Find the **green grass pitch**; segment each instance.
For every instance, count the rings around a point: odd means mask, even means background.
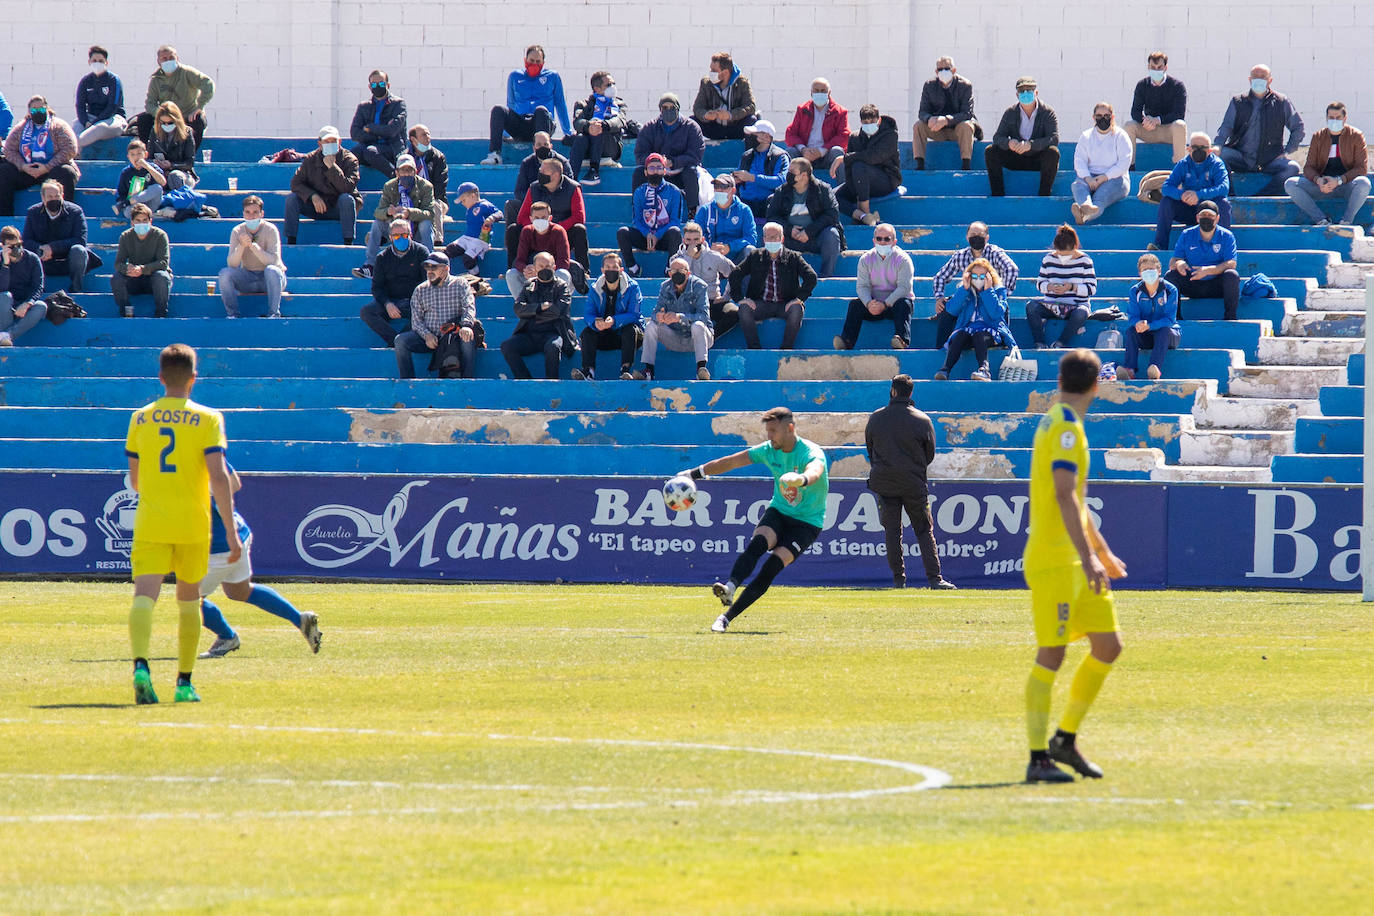
[[[1026,593],[775,589],[722,636],[707,631],[720,609],[706,589],[594,586],[281,584],[284,595],[319,614],[326,638],[317,657],[288,626],[250,606],[220,601],[244,640],[237,654],[196,665],[201,704],[172,705],[175,608],[167,588],[156,612],[153,671],[162,706],[133,708],[127,655],[128,584],[0,582],[0,912],[437,913],[1350,913],[1374,911],[1374,635],[1370,608],[1353,595],[1216,592],[1123,592],[1118,599],[1126,649],[1083,727],[1082,745],[1107,778],[1064,786],[1024,786],[1023,691],[1033,652]],[[1056,683],[1057,718],[1081,645]]]

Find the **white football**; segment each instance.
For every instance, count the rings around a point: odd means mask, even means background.
[[[664,502],[671,510],[680,511],[690,508],[695,502],[697,497],[697,489],[693,480],[689,476],[681,475],[672,478],[665,482],[663,489]]]

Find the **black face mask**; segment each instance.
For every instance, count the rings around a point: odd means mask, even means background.
[[[619,270],[606,270],[603,275],[608,284],[613,284],[618,283],[621,273]]]
[[[664,175],[647,175],[646,178],[649,183],[656,186],[661,185],[664,179]]]
[[[975,251],[982,251],[986,245],[986,238],[979,236],[969,236],[967,240],[969,248]]]
[[[544,268],[546,269],[540,269],[537,273],[537,278],[542,282],[550,282],[554,276],[554,272],[550,269]]]
[[[1200,163],[1206,160],[1211,150],[1203,148],[1193,148],[1191,151],[1191,157],[1195,162]]]
[[[30,112],[30,117],[33,123],[37,125],[41,125],[45,124],[48,116],[46,111],[39,113]]]
[[[553,190],[558,181],[557,176],[550,175],[546,175],[541,178],[541,184],[550,190]]]
[[[58,200],[45,202],[46,211],[55,216],[62,212],[62,201]]]
[[[661,118],[665,124],[673,124],[678,120],[679,112],[677,108],[666,108],[661,110]]]
[[[1198,219],[1198,225],[1203,232],[1210,232],[1216,227],[1216,219],[1209,217],[1203,217]]]
[[[1105,131],[1110,128],[1112,120],[1110,116],[1099,116],[1094,119],[1098,129]]]
[[[684,286],[687,282],[688,274],[681,271],[676,271],[671,274],[671,278],[674,284],[678,286]]]
[[[534,149],[535,156],[540,160],[548,159],[552,153],[551,147],[540,147]]]
[[[371,93],[374,99],[382,99],[386,97],[388,93],[388,87],[385,85],[380,85],[374,84],[370,86]]]

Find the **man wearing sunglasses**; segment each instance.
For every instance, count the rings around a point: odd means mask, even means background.
[[[391,94],[388,75],[384,71],[374,70],[369,75],[369,86],[371,97],[358,105],[350,128],[350,136],[355,145],[352,150],[362,164],[372,167],[390,179],[395,177],[395,163],[398,155],[404,150],[407,140],[407,114],[404,100]]]

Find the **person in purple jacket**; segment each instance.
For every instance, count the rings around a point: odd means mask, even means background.
[[[636,141],[635,150],[636,168],[632,176],[632,188],[636,188],[647,180],[645,164],[650,154],[658,154],[667,161],[667,180],[682,190],[686,212],[695,213],[699,205],[699,190],[697,170],[702,163],[705,141],[701,128],[695,120],[682,118],[680,99],[674,92],[664,92],[658,102],[659,117],[644,125]]]
[[[503,163],[501,152],[504,133],[517,141],[529,142],[537,131],[553,132],[555,114],[565,135],[572,135],[564,88],[558,71],[545,68],[545,52],[541,45],[528,46],[525,52],[523,69],[513,71],[508,75],[506,106],[495,106],[491,109],[489,154],[479,164],[492,165]]]

